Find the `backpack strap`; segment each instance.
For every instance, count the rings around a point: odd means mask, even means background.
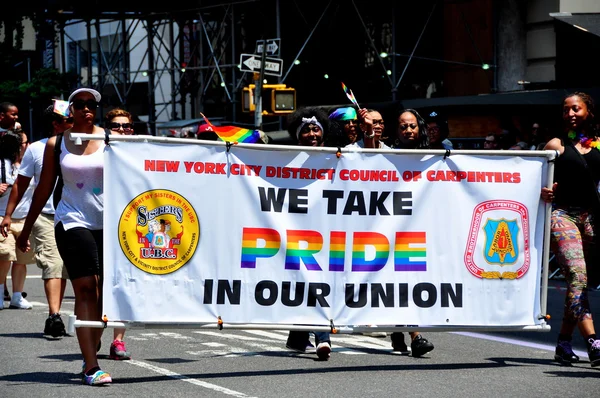
[[[58,178],[62,180],[62,174],[60,164],[60,155],[62,151],[61,146],[62,145],[63,133],[61,133],[56,135],[56,138],[54,150],[54,159],[57,172]]]
[[[2,183],[6,183],[6,172],[5,159],[0,159],[1,165],[1,181]]]
[[[57,208],[60,201],[61,200],[63,184],[62,173],[60,164],[61,144],[62,146],[63,133],[56,135],[54,151],[54,157],[55,167],[58,178],[53,193],[53,204],[55,209]]]

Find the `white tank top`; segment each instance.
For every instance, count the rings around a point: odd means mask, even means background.
[[[88,155],[78,155],[70,153],[65,146],[65,138],[61,143],[60,165],[64,184],[61,199],[55,213],[54,224],[62,223],[65,230],[77,227],[82,227],[92,230],[103,230],[103,172],[105,143],[103,143],[96,152]]]

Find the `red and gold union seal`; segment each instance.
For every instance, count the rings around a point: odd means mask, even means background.
[[[120,246],[124,254],[134,266],[147,273],[160,275],[172,273],[184,266],[193,256],[196,250],[200,234],[200,226],[195,210],[187,200],[177,193],[169,190],[150,190],[139,195],[128,204],[121,215],[118,229]]]

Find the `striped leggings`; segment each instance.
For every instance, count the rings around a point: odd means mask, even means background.
[[[580,321],[592,319],[588,298],[588,287],[586,265],[586,261],[594,261],[596,248],[595,247],[594,232],[591,221],[592,217],[589,211],[578,209],[556,209],[552,211],[551,222],[551,248],[557,259],[567,283],[567,292],[565,300],[564,315],[563,321],[567,323],[576,323]]]

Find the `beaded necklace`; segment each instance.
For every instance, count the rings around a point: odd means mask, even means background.
[[[596,137],[591,138],[582,133],[577,133],[573,130],[569,130],[568,137],[575,143],[579,142],[584,148],[595,148],[600,150],[600,140]]]

